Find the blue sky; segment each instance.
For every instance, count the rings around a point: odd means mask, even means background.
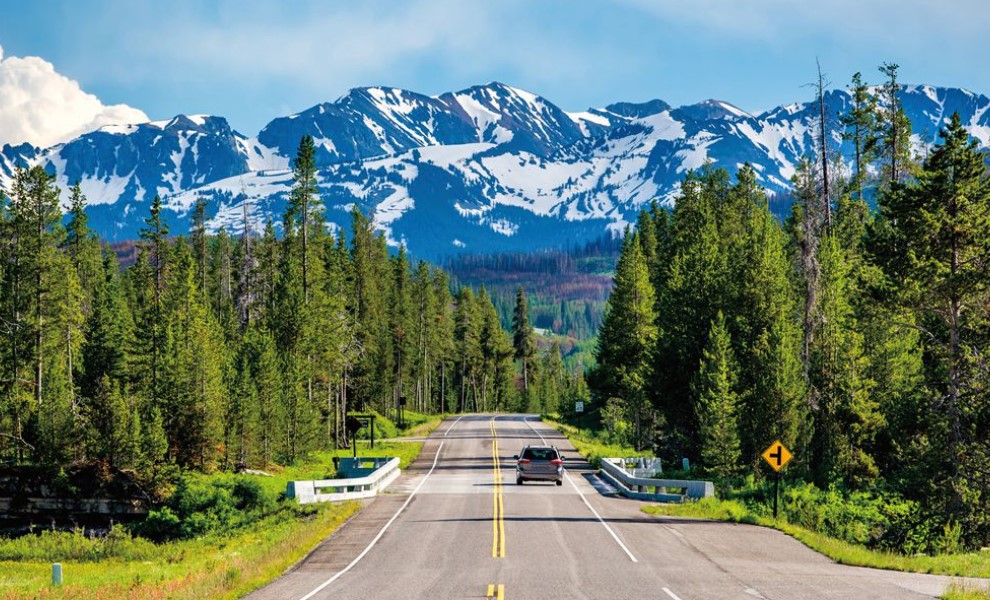
[[[985,65],[990,4],[984,0],[839,0],[812,2],[797,0],[368,0],[349,2],[88,0],[84,2],[0,0],[0,44],[6,57],[40,56],[105,104],[125,103],[156,119],[184,112],[226,115],[236,129],[252,136],[269,120],[340,96],[353,86],[390,85],[432,94],[496,80],[533,91],[572,111],[623,100],[636,102],[658,97],[678,106],[714,96],[752,112],[808,97],[817,56],[834,85],[843,86],[858,69],[873,83],[880,78],[875,66],[886,60],[901,64],[903,81],[963,87],[990,94],[990,71]]]

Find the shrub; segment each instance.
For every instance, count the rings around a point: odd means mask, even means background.
[[[236,509],[243,511],[257,511],[263,514],[271,513],[277,506],[277,498],[271,490],[263,487],[257,480],[239,476],[235,481],[232,490],[232,494]]]
[[[156,550],[154,545],[149,541],[133,537],[124,527],[114,526],[105,536],[90,536],[83,528],[70,531],[44,530],[37,534],[33,534],[10,539],[0,539],[0,560],[19,561],[39,561],[48,562],[69,560],[95,562],[110,558],[123,558],[129,560],[146,560],[155,556]]]
[[[911,554],[944,552],[958,543],[957,528],[943,526],[924,512],[918,503],[888,491],[849,491],[835,486],[823,491],[810,483],[790,481],[783,488],[780,509],[781,517],[786,521],[834,538],[875,549]],[[722,498],[740,501],[754,515],[770,517],[772,513],[772,487],[766,483],[758,485],[750,476],[736,481],[737,486],[723,493]]]
[[[215,475],[209,476],[188,474],[180,477],[172,495],[161,509],[151,511],[146,519],[133,528],[139,535],[157,541],[194,538],[217,532],[227,532],[246,525],[273,513],[279,509],[277,493],[249,476],[241,475]]]
[[[134,532],[143,537],[156,542],[160,542],[180,537],[181,533],[181,525],[180,520],[176,514],[167,505],[158,510],[152,510],[143,521],[134,526]]]

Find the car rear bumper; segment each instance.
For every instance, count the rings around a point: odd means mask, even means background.
[[[556,472],[527,472],[517,469],[516,474],[517,479],[522,479],[528,481],[562,481],[563,477],[563,468]]]

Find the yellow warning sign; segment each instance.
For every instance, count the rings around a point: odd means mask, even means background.
[[[793,457],[792,453],[784,446],[780,440],[777,440],[766,449],[762,455],[763,459],[776,471],[780,471]]]

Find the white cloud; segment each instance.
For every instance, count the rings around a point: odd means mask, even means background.
[[[97,97],[83,91],[77,82],[55,71],[53,64],[37,57],[5,57],[0,46],[0,145],[28,142],[44,148],[68,140],[104,125],[147,122],[148,118],[142,111],[123,104],[106,106]]]

